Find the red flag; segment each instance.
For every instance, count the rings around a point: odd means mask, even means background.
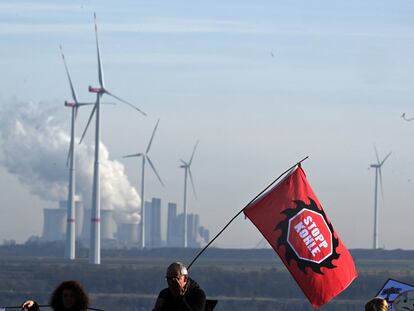
[[[282,260],[314,308],[318,308],[329,301],[347,287],[358,275],[352,258],[349,252],[341,241],[323,210],[317,198],[311,188],[300,165],[277,185],[247,207],[244,211],[245,215],[253,222]]]

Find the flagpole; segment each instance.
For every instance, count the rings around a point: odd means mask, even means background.
[[[295,166],[299,165],[309,157],[310,156],[306,156],[306,157],[299,161],[289,168],[282,173],[263,190],[257,195],[232,218],[215,237],[199,252],[187,267],[188,271],[193,264],[210,245],[218,238],[221,234],[238,216],[253,202],[272,186],[275,183],[283,176],[294,168],[295,168]]]
[[[20,306],[12,306],[0,307],[0,308],[9,309],[22,309],[22,308],[21,304]],[[97,308],[88,307],[87,310],[101,311],[105,311],[105,310]],[[50,307],[52,306],[50,305],[38,305],[39,308]],[[23,309],[26,310],[28,310],[28,308]]]

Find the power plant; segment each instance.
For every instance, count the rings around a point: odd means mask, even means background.
[[[182,247],[184,239],[183,232],[184,214],[177,214],[177,207],[176,203],[169,202],[164,213],[161,198],[152,198],[151,201],[145,201],[144,205],[145,211],[145,242],[146,248],[174,247]],[[103,208],[101,211],[101,243],[103,248],[134,247],[140,247],[142,243],[141,239],[139,223],[134,223],[116,222],[115,211]],[[41,240],[46,242],[55,241],[65,241],[67,222],[67,201],[62,199],[59,203],[59,208],[47,208],[43,210],[44,214],[44,222]],[[83,202],[79,198],[75,199],[76,219],[75,226],[76,240],[85,246],[89,246],[90,224],[92,213],[90,208],[84,208]],[[188,226],[187,235],[188,247],[197,248],[204,246],[209,242],[209,230],[200,225],[200,217],[196,214],[187,214],[187,220]],[[167,219],[163,222],[163,213]]]

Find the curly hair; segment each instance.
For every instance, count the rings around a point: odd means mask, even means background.
[[[89,306],[89,299],[87,293],[79,282],[72,280],[68,281],[65,281],[58,285],[52,294],[49,302],[52,307],[53,311],[60,311],[65,310],[63,304],[63,300],[62,298],[64,290],[69,290],[73,292],[76,298],[76,303],[71,309],[71,311],[85,311]]]
[[[365,311],[388,311],[388,304],[386,300],[378,297],[372,299],[365,304]]]

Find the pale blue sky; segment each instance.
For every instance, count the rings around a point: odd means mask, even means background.
[[[123,162],[132,185],[138,189],[139,163],[122,160],[123,155],[142,151],[157,119],[162,118],[150,155],[168,186],[163,190],[148,171],[148,196],[159,195],[165,201],[176,201],[180,207],[182,203],[183,173],[178,167],[178,158],[189,158],[195,140],[200,139],[200,144],[192,166],[199,199],[190,198],[190,210],[200,214],[202,223],[215,233],[265,185],[299,158],[310,155],[304,167],[314,190],[344,242],[350,247],[371,247],[374,172],[366,168],[376,160],[372,145],[376,143],[381,156],[393,151],[383,170],[385,205],[381,206],[380,244],[388,248],[414,248],[411,230],[414,179],[414,149],[412,138],[414,123],[404,122],[400,117],[402,111],[414,117],[414,17],[414,3],[410,1],[197,1],[62,1],[57,4],[51,1],[0,1],[0,99],[3,105],[31,100],[46,107],[61,107],[56,116],[68,132],[69,114],[62,104],[70,95],[59,51],[59,43],[63,46],[71,73],[80,99],[95,100],[87,91],[87,85],[97,85],[96,61],[92,12],[97,11],[101,49],[107,89],[136,104],[150,116],[143,118],[122,105],[104,107],[102,138],[112,159]],[[23,240],[31,234],[40,234],[42,218],[41,207],[58,205],[28,194],[30,189],[2,167],[0,171],[1,197],[0,238],[15,238]],[[216,242],[218,246],[253,247],[261,237],[249,222],[241,218]],[[88,114],[87,109],[80,114],[79,127],[83,128]]]

